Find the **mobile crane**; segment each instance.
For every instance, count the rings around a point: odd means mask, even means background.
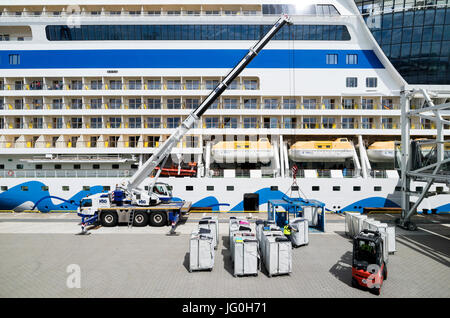
[[[83,231],[85,226],[95,224],[99,222],[104,226],[114,226],[121,222],[128,222],[128,225],[145,226],[148,222],[155,226],[162,226],[168,224],[167,220],[177,223],[180,214],[189,211],[192,202],[171,202],[172,194],[171,188],[168,184],[156,182],[162,170],[160,168],[147,192],[139,186],[155,169],[159,165],[163,167],[173,148],[194,125],[207,110],[266,45],[284,25],[292,23],[288,15],[283,14],[272,27],[249,51],[196,109],[192,111],[172,135],[163,143],[159,147],[128,181],[123,181],[120,187],[108,193],[99,193],[82,198],[78,211],[78,215],[83,218],[81,223]]]

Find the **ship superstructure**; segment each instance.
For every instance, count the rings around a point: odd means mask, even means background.
[[[377,142],[400,140],[400,93],[406,83],[391,64],[370,33],[353,1],[345,0],[301,2],[275,1],[182,1],[133,1],[47,1],[45,6],[38,1],[17,0],[13,5],[0,5],[0,28],[0,95],[0,209],[75,210],[80,199],[88,194],[111,189],[123,178],[131,176],[139,167],[221,80],[221,76],[245,54],[247,48],[265,33],[281,13],[289,13],[294,24],[283,29],[251,63],[187,135],[173,152],[167,165],[181,171],[183,165],[195,164],[195,177],[173,177],[170,181],[175,196],[193,201],[195,206],[224,210],[244,209],[244,193],[259,194],[257,209],[289,188],[293,164],[297,165],[300,188],[307,197],[319,197],[331,211],[361,210],[366,206],[398,206],[398,174],[391,159],[372,160],[365,149]],[[313,155],[328,150],[317,147],[334,147],[332,141],[346,139],[350,154],[336,160]],[[412,122],[411,136],[423,138],[435,135],[434,123],[423,120]],[[450,211],[448,196],[440,195],[426,199],[423,208]],[[303,156],[292,158],[299,144],[311,144],[315,151],[302,150]],[[447,185],[437,185],[433,191],[447,192]],[[420,107],[424,101],[418,99],[413,106]],[[448,98],[445,94],[438,97],[442,103]]]

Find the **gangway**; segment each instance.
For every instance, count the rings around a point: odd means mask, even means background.
[[[411,221],[411,217],[416,213],[418,207],[425,197],[435,194],[429,192],[431,185],[436,182],[445,183],[450,187],[450,175],[449,171],[450,163],[450,158],[445,158],[444,146],[445,142],[444,137],[444,125],[450,125],[450,121],[442,116],[450,116],[450,103],[444,103],[439,105],[435,105],[430,96],[439,96],[439,93],[433,92],[421,88],[419,89],[404,89],[401,93],[401,143],[396,144],[395,164],[397,169],[401,171],[401,206],[402,210],[400,219],[396,220],[397,225],[403,228],[411,230],[417,229],[417,226]],[[420,140],[411,140],[411,120],[417,117],[421,119],[426,119],[435,123],[436,127],[436,134],[434,139]],[[422,97],[425,101],[426,106],[418,109],[410,109],[410,103],[411,99],[417,96]],[[417,193],[411,191],[411,181],[422,181],[426,183],[421,192]],[[426,157],[423,157],[420,150],[425,145],[430,145],[433,147]],[[411,206],[410,197],[417,194],[417,200]],[[450,98],[450,91],[444,94]]]

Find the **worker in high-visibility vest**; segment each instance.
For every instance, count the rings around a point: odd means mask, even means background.
[[[288,239],[290,239],[292,228],[289,224],[289,223],[286,219],[283,233]]]

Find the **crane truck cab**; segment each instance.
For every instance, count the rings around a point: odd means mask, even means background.
[[[77,211],[79,215],[89,216],[93,216],[99,210],[97,209],[106,208],[110,208],[111,206],[110,201],[110,197],[109,193],[98,193],[82,198],[79,206],[78,211]]]
[[[381,288],[383,281],[387,279],[387,270],[384,247],[382,235],[377,231],[363,230],[361,233],[354,237],[353,244],[352,278],[352,287],[365,287],[371,289],[376,295],[380,295]]]

